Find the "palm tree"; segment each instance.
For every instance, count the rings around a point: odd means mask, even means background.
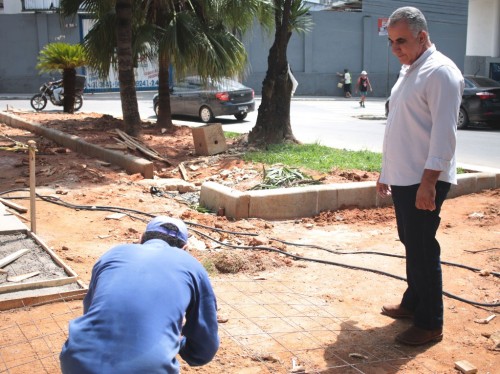
[[[287,47],[293,31],[302,33],[310,30],[312,24],[308,14],[308,9],[301,0],[274,0],[275,26],[275,38],[268,55],[268,69],[263,83],[261,104],[259,108],[256,124],[249,134],[249,142],[257,144],[274,144],[286,141],[297,142],[292,132],[290,118],[290,107],[292,82],[288,73]]]
[[[155,0],[146,2],[146,13],[147,21],[155,25],[156,33],[155,39],[158,50],[159,80],[159,109],[157,124],[168,129],[173,129],[170,107],[169,80],[168,67],[172,65],[177,77],[194,72],[205,78],[210,77],[217,79],[226,76],[234,76],[242,73],[246,65],[246,53],[243,45],[237,36],[249,28],[258,14],[265,21],[265,17],[261,15],[263,7],[267,2],[263,0],[208,0],[176,1]]]
[[[74,113],[75,97],[76,68],[84,66],[87,60],[85,52],[81,44],[72,45],[65,43],[49,43],[40,52],[38,58],[38,63],[35,67],[42,72],[62,71],[64,95],[64,112],[69,113]]]
[[[62,16],[69,16],[74,15],[80,10],[88,13],[96,18],[96,23],[84,39],[84,46],[89,58],[89,66],[96,70],[102,79],[108,76],[111,65],[117,66],[123,117],[125,132],[130,135],[137,135],[140,131],[141,120],[138,107],[135,85],[134,67],[136,63],[136,57],[138,52],[133,50],[133,26],[141,24],[134,22],[142,16],[137,5],[138,1],[128,0],[61,0],[60,4]]]

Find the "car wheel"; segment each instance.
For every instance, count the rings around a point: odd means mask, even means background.
[[[199,116],[202,122],[207,123],[212,122],[214,119],[214,117],[212,112],[210,108],[206,106],[202,106],[199,111]]]
[[[458,118],[457,128],[460,129],[465,129],[468,127],[469,123],[469,121],[467,113],[464,108],[460,107]]]
[[[30,103],[33,109],[37,111],[40,111],[44,109],[47,103],[47,100],[43,95],[39,94],[35,94],[31,99]]]
[[[239,113],[234,115],[236,119],[240,121],[245,119],[247,117],[247,113]]]
[[[156,116],[158,117],[158,113],[159,107],[158,103],[155,103],[154,106],[154,111]]]

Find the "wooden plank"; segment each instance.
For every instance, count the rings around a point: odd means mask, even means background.
[[[17,204],[5,199],[0,197],[0,203],[1,203],[21,213],[25,213],[29,210],[27,208],[21,205]]]
[[[29,251],[30,249],[25,248],[20,250],[19,250],[7,256],[0,260],[0,268],[2,268],[7,265],[14,261]]]
[[[76,300],[83,299],[88,291],[86,287],[81,288],[83,289],[63,292],[53,293],[45,295],[36,296],[21,298],[0,301],[0,311],[2,311],[19,308],[31,306],[35,306],[42,305],[54,302]]]
[[[25,221],[29,222],[31,221],[27,218],[16,212],[11,209],[8,209],[7,207],[6,212],[7,212],[14,215],[15,216],[19,218],[20,218]]]
[[[7,281],[10,282],[19,282],[26,279],[33,277],[41,273],[39,272],[41,271],[36,271],[32,272],[15,276],[7,276]]]
[[[187,181],[189,180],[189,176],[185,168],[183,163],[181,162],[178,166],[180,173],[183,179]]]
[[[9,284],[0,286],[0,294],[11,292],[21,291],[25,290],[38,289],[48,287],[53,287],[66,285],[72,283],[76,281],[76,277],[67,277],[63,278],[57,278],[48,280],[44,280],[35,282],[30,282],[15,284]]]

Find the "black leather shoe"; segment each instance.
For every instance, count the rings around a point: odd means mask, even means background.
[[[407,330],[399,334],[395,338],[397,342],[408,345],[417,346],[426,344],[432,342],[440,342],[443,338],[442,328],[431,330],[427,330],[414,326],[412,326]]]
[[[405,318],[413,318],[413,313],[400,305],[401,304],[396,304],[398,305],[384,305],[381,312],[382,314],[396,319]]]

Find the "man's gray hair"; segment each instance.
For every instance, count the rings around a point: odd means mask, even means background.
[[[389,27],[401,21],[406,21],[410,29],[415,37],[420,31],[424,31],[428,32],[427,22],[423,14],[418,8],[408,6],[399,8],[392,13],[388,20],[387,27]]]

